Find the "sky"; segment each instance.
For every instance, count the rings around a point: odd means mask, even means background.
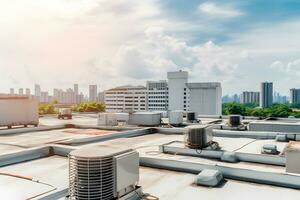
[[[42,90],[51,90],[55,88],[71,88],[74,83],[78,83],[81,90],[86,92],[89,84],[97,84],[100,90],[108,89],[120,85],[145,85],[146,80],[165,80],[167,71],[185,70],[189,72],[189,82],[217,81],[222,83],[223,94],[229,94],[240,93],[245,90],[252,91],[258,91],[260,81],[273,81],[275,91],[288,96],[290,88],[300,88],[300,1],[282,0],[251,0],[247,1],[241,0],[206,1],[194,0],[87,0],[0,0],[0,92],[8,92],[10,88],[28,87],[32,89],[35,83],[41,84]]]

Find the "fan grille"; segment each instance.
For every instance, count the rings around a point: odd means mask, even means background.
[[[75,200],[91,200],[95,199],[100,200],[106,200],[114,198],[114,171],[113,156],[97,158],[83,158],[70,155],[69,158],[69,191],[70,199]]]

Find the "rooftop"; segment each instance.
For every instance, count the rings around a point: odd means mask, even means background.
[[[41,118],[39,128],[18,128],[7,130],[0,130],[0,184],[1,188],[0,195],[9,199],[26,199],[31,197],[49,199],[65,199],[69,183],[68,174],[69,165],[67,156],[69,152],[82,148],[132,148],[139,152],[140,160],[140,179],[139,183],[145,193],[149,193],[164,200],[185,199],[192,199],[196,196],[203,196],[211,200],[223,199],[227,200],[254,199],[261,199],[265,198],[277,200],[288,200],[300,195],[299,190],[293,188],[300,188],[300,175],[286,173],[284,151],[290,142],[280,142],[271,138],[265,139],[245,137],[222,136],[215,135],[213,140],[222,148],[214,153],[233,152],[241,158],[240,162],[232,163],[223,161],[217,158],[210,158],[206,156],[212,151],[205,150],[185,149],[184,142],[183,128],[169,128],[127,127],[96,127],[96,115],[92,114],[75,115],[72,120],[63,121],[50,116]],[[226,181],[217,187],[211,188],[203,186],[198,186],[193,183],[198,170],[204,168],[217,168],[222,171]],[[275,156],[262,154],[260,149],[267,144],[276,145],[280,154]],[[254,158],[262,159],[267,157],[276,164],[270,164],[254,161]],[[201,120],[203,124],[214,123],[215,119],[206,118]],[[274,178],[270,183],[270,177]],[[291,178],[292,184],[288,184]],[[2,175],[9,174],[14,176]],[[239,133],[243,131],[235,131]]]

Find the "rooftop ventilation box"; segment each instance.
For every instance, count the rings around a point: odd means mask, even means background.
[[[69,156],[69,199],[76,200],[82,200],[80,199],[88,200],[92,199],[107,200],[118,198],[119,200],[123,196],[127,196],[132,192],[135,196],[136,185],[139,180],[139,156],[137,152],[131,149],[122,149],[119,147],[106,146],[102,147],[96,146],[88,147],[72,151]]]
[[[156,126],[160,125],[161,121],[161,115],[160,113],[148,112],[134,112],[129,114],[129,122],[127,122],[131,125],[151,126]]]

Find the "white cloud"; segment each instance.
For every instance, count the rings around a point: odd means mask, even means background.
[[[271,69],[275,70],[279,70],[281,72],[286,73],[286,74],[288,77],[298,76],[300,75],[300,59],[298,59],[290,61],[285,64],[281,61],[277,61],[273,62],[270,66]]]
[[[154,79],[159,79],[166,76],[166,71],[183,69],[189,71],[192,77],[199,81],[225,81],[234,78],[240,61],[247,58],[247,53],[244,51],[238,51],[216,45],[211,41],[203,44],[195,45],[189,45],[184,41],[178,39],[163,32],[162,27],[150,27],[145,32],[145,38],[141,41],[122,46],[116,55],[112,60],[115,60],[112,64],[113,67],[118,69],[119,76],[124,76],[137,79],[143,79],[147,78]]]
[[[217,5],[217,4],[210,2],[204,2],[198,6],[198,10],[203,14],[205,14],[212,17],[223,18],[231,18],[240,16],[244,14],[244,13],[232,7],[228,6]]]

